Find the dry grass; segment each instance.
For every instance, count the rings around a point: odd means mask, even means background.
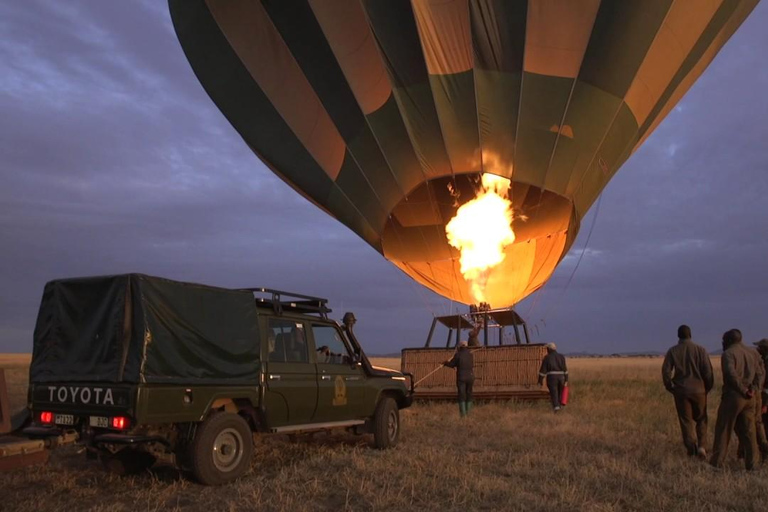
[[[48,466],[21,469],[0,475],[0,509],[16,511],[73,510],[291,510],[586,510],[603,511],[626,510],[765,510],[768,505],[768,468],[746,474],[731,454],[729,470],[717,471],[684,455],[671,398],[664,392],[659,375],[660,359],[571,359],[572,401],[565,413],[553,415],[546,404],[496,403],[477,406],[468,420],[459,420],[455,404],[420,404],[402,412],[403,436],[397,449],[381,452],[369,448],[367,439],[347,435],[319,436],[294,442],[275,437],[259,440],[250,474],[236,483],[220,488],[203,488],[167,468],[157,468],[141,476],[120,478],[103,473],[98,465],[68,447],[53,455]],[[710,423],[713,427],[718,394],[710,398]],[[377,364],[399,367],[399,360],[378,360]]]

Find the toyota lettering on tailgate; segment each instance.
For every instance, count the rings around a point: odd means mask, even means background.
[[[65,386],[44,386],[37,395],[51,403],[74,404],[88,404],[108,406],[123,405],[127,405],[127,399],[125,390],[116,389],[105,387]]]

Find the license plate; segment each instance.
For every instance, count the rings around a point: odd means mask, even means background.
[[[67,414],[56,414],[54,417],[54,423],[61,425],[74,425],[74,416]]]
[[[109,418],[107,417],[95,416],[91,416],[89,422],[91,427],[108,428],[109,426]]]

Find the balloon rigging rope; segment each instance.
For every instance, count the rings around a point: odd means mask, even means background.
[[[600,211],[601,202],[603,197],[601,192],[597,202],[594,216],[593,216],[591,225],[583,248],[575,266],[568,279],[565,286],[560,294],[542,316],[542,320],[544,320],[550,312],[556,311],[556,308],[560,303],[571,283],[576,273],[585,254],[594,229],[596,224],[596,221]]]

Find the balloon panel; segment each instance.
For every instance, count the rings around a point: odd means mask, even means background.
[[[535,1],[475,0],[436,2],[425,0],[169,0],[176,33],[198,79],[224,115],[263,162],[295,190],[346,225],[416,281],[441,294],[461,302],[473,302],[459,269],[458,252],[447,243],[445,227],[460,205],[472,199],[482,172],[510,178],[516,240],[505,249],[504,261],[487,275],[487,295],[493,307],[514,304],[544,284],[575,241],[581,220],[609,180],[679,100],[755,6],[758,0],[703,0],[699,2],[628,0],[539,0]]]

